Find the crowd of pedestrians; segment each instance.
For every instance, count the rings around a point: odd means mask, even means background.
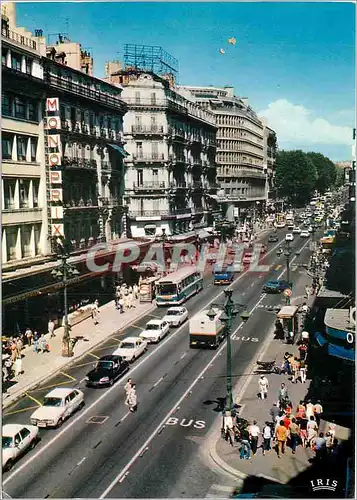
[[[139,298],[139,288],[137,284],[130,286],[125,283],[116,287],[115,298],[115,306],[122,314],[126,311],[136,307],[137,302]]]

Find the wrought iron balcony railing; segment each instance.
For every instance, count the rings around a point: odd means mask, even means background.
[[[154,191],[166,189],[166,183],[164,182],[156,182],[154,181],[152,182],[133,183],[133,187],[134,191]]]
[[[144,154],[133,154],[131,159],[135,162],[163,162],[165,159],[165,155],[162,153],[152,153],[146,154],[142,153]]]
[[[149,217],[162,216],[166,216],[185,215],[185,214],[189,215],[193,212],[191,212],[191,208],[182,208],[184,209],[168,210],[151,210],[133,211],[129,211],[128,213],[129,217]]]
[[[147,126],[137,125],[133,125],[132,128],[132,133],[137,134],[163,134],[164,132],[164,127],[155,125]]]

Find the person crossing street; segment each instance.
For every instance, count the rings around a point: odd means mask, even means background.
[[[269,385],[268,379],[263,375],[261,375],[261,376],[258,383],[259,385],[259,389],[261,401],[267,398],[268,389]]]

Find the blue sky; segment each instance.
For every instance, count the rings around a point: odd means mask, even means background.
[[[32,30],[39,28],[44,29],[44,34],[65,32],[67,19],[70,38],[93,50],[96,76],[103,77],[105,61],[122,58],[124,43],[159,45],[179,60],[179,83],[194,85],[234,86],[237,95],[247,96],[254,109],[269,120],[269,124],[277,130],[280,147],[319,151],[337,161],[351,158],[352,131],[355,120],[355,4],[342,2],[326,3],[142,3],[78,3],[39,2],[17,4],[17,24]],[[229,37],[236,37],[236,46],[228,44]],[[218,52],[223,47],[225,54]]]

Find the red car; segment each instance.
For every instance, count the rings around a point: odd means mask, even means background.
[[[246,252],[244,256],[242,261],[244,265],[245,264],[250,264],[253,256],[253,254],[249,252],[250,253]]]

